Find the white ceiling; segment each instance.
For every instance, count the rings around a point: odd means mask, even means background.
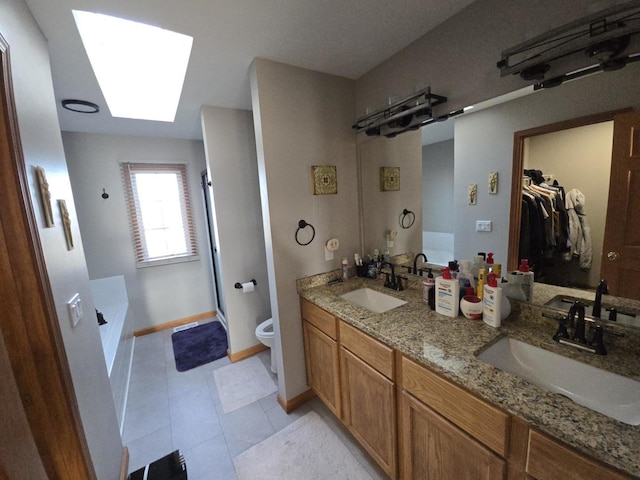
[[[202,138],[200,123],[200,106],[207,105],[251,110],[248,67],[256,56],[335,75],[356,79],[474,1],[471,0],[145,0],[25,0],[49,43],[53,80],[62,131],[71,131],[159,136],[183,138]],[[88,60],[71,13],[72,9],[84,10],[113,15],[158,26],[195,37],[193,48],[175,123],[120,119],[111,117]],[[68,112],[60,107],[60,100],[69,98],[87,100],[99,104],[101,112],[92,115]]]

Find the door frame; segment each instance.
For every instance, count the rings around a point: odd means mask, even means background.
[[[48,479],[80,478],[94,480],[96,476],[83,428],[56,312],[54,299],[48,277],[30,192],[18,126],[11,77],[9,45],[0,33],[0,206],[0,283],[4,287],[0,288],[0,330],[30,429],[25,435],[32,436]]]
[[[520,222],[522,211],[521,199],[522,181],[524,162],[525,142],[527,138],[560,131],[614,120],[615,115],[632,111],[632,108],[624,108],[585,116],[514,132],[512,173],[509,230],[507,264],[507,271],[512,271],[517,269],[520,261],[519,256]]]

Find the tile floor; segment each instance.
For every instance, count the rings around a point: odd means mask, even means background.
[[[175,367],[171,337],[171,329],[136,338],[123,433],[123,444],[129,447],[131,472],[179,448],[183,452],[187,465],[189,480],[237,480],[232,459],[243,451],[265,439],[310,411],[315,410],[363,465],[374,480],[379,480],[388,478],[369,456],[357,443],[336,417],[316,398],[287,415],[277,403],[276,393],[225,415],[221,407],[213,371],[230,363],[227,357],[185,372],[178,372]],[[268,368],[270,361],[269,350],[258,355]]]

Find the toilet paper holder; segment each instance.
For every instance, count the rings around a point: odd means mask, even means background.
[[[236,282],[234,285],[235,288],[238,289],[242,289],[242,284],[240,282]],[[257,283],[255,279],[251,279],[250,281],[255,285],[257,285]]]

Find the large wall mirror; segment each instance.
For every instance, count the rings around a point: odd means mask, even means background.
[[[595,117],[584,125],[570,125],[587,129],[586,133],[567,128],[563,133],[539,131],[550,136],[524,135],[521,147],[527,156],[514,162],[514,134],[597,114],[610,117],[612,112],[627,108],[640,110],[637,80],[640,76],[640,64],[635,63],[619,71],[596,74],[550,89],[530,93],[453,119],[453,138],[423,144],[423,136],[428,138],[430,126],[424,127],[424,132],[412,132],[392,138],[358,139],[362,197],[363,248],[365,254],[383,245],[386,231],[392,224],[397,227],[397,218],[403,207],[417,212],[416,229],[410,233],[400,230],[391,253],[443,250],[446,257],[446,242],[437,246],[432,238],[423,241],[424,232],[448,234],[453,242],[452,259],[470,258],[478,251],[494,251],[501,262],[510,269],[515,268],[519,255],[519,229],[512,228],[520,218],[522,178],[525,166],[553,176],[564,188],[581,190],[586,199],[586,212],[597,237],[592,243],[593,253],[592,268],[583,270],[578,267],[570,287],[593,288],[600,277],[613,273],[599,271],[605,245],[600,237],[605,225],[612,222],[611,206],[607,204],[611,155],[601,153],[611,151],[612,119]],[[377,193],[376,168],[384,164],[401,166],[401,189],[405,179],[412,179],[410,191]],[[585,141],[596,135],[591,129],[599,126],[605,129],[599,152],[592,158],[586,157],[594,149]],[[623,289],[626,280],[608,279],[615,295],[634,299],[639,296]],[[486,183],[489,171],[498,171],[500,182],[497,195],[488,195]],[[492,232],[487,235],[475,231],[475,220],[492,220]],[[478,184],[478,205],[468,205],[467,189],[470,184]],[[553,158],[547,149],[563,144],[563,149]],[[638,237],[639,224],[627,223],[626,229],[635,229]],[[415,177],[421,178],[419,191],[415,191]],[[451,168],[446,168],[446,157],[451,157]],[[622,272],[621,277],[632,278],[628,272]],[[387,157],[388,150],[396,153]],[[595,170],[587,170],[590,163]],[[620,180],[612,179],[612,185]]]

